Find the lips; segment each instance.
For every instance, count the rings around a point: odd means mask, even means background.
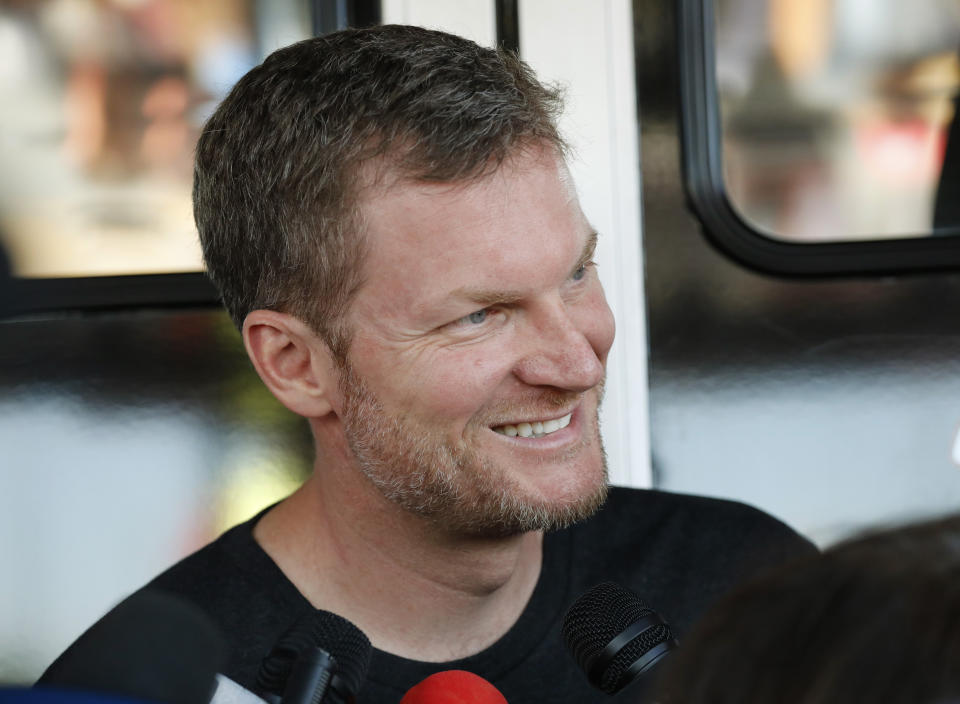
[[[562,429],[568,426],[572,417],[572,412],[555,419],[525,421],[514,424],[506,424],[492,428],[497,433],[511,437],[537,438],[545,436]]]

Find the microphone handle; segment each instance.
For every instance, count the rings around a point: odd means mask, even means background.
[[[326,651],[318,647],[311,647],[299,657],[290,674],[282,700],[282,704],[318,704],[332,702],[326,698],[336,664],[335,659]]]

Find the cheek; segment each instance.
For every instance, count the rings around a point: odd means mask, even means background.
[[[403,405],[411,411],[445,422],[458,418],[466,421],[495,398],[504,378],[509,376],[509,355],[502,348],[491,349],[482,345],[454,349],[442,350],[417,363],[418,370],[407,380],[415,382],[406,384]]]

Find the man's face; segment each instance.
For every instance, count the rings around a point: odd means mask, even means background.
[[[606,468],[598,427],[598,412],[606,357],[614,336],[614,323],[592,261],[596,236],[581,212],[568,172],[554,153],[545,150],[518,155],[481,180],[464,184],[404,182],[368,193],[361,205],[368,232],[368,254],[363,271],[364,279],[346,319],[354,335],[341,379],[343,431],[360,467],[387,498],[449,530],[484,536],[501,536],[562,525],[591,514],[601,504],[606,492]]]

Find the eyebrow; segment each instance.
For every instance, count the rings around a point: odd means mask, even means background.
[[[481,307],[510,304],[522,299],[525,294],[520,291],[500,289],[496,290],[478,289],[463,287],[451,292],[450,297],[469,300]],[[576,263],[571,271],[575,271],[586,265],[594,257],[598,240],[598,234],[596,230],[591,229],[583,249]]]
[[[598,241],[598,231],[591,229],[580,257],[574,269],[577,270],[591,261],[595,255]]]

